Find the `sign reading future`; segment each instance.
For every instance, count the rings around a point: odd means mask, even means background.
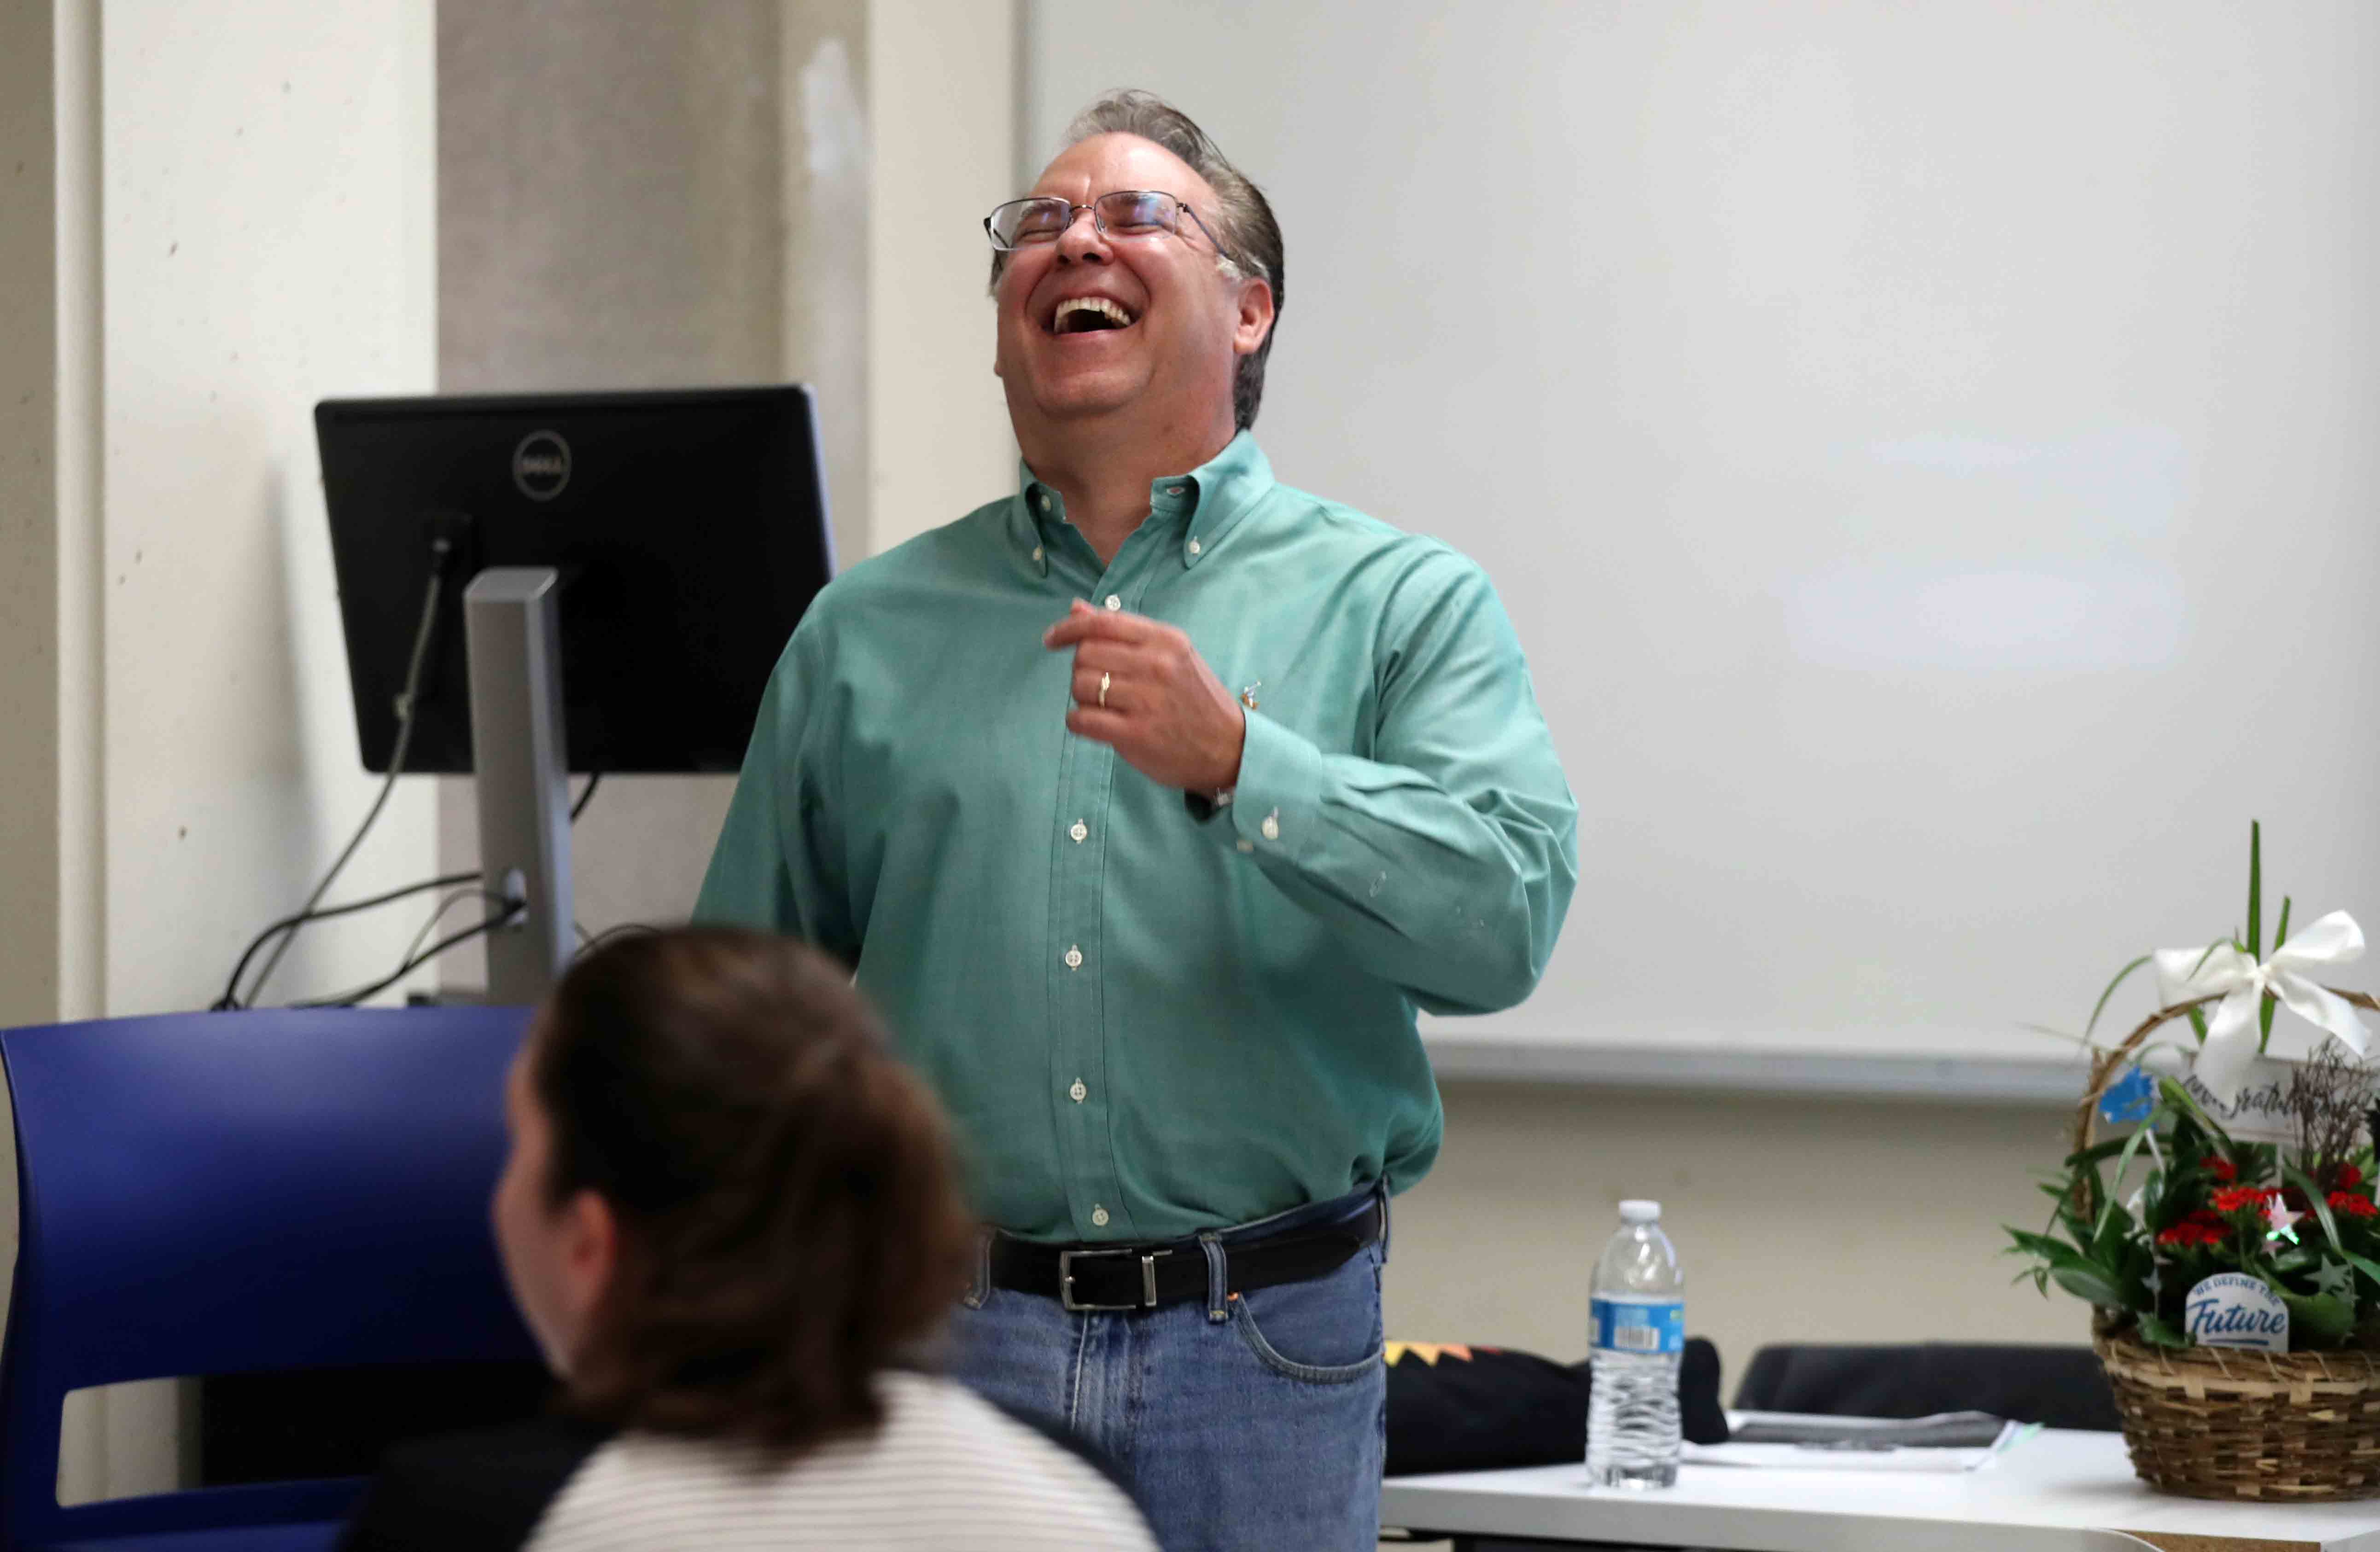
[[[2194,1343],[2204,1346],[2242,1348],[2276,1353],[2289,1352],[2289,1315],[2277,1294],[2261,1279],[2242,1273],[2228,1272],[2209,1276],[2192,1288],[2185,1303],[2185,1330]]]

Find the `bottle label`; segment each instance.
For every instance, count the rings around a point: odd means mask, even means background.
[[[1681,1352],[1683,1345],[1682,1300],[1639,1302],[1597,1297],[1590,1300],[1592,1343],[1597,1349],[1630,1354],[1670,1355]]]

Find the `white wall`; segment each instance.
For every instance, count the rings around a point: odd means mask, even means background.
[[[358,756],[310,416],[322,397],[428,391],[433,383],[434,297],[431,5],[282,0],[220,10],[154,0],[117,0],[103,7],[105,391],[104,675],[109,1012],[205,1007],[249,935],[297,905],[363,815],[374,788]],[[411,923],[383,917],[302,938],[278,974],[281,994],[328,993],[391,968]],[[432,865],[429,793],[400,789],[335,893],[345,899],[427,876]]]
[[[11,8],[5,70],[48,70],[48,91],[8,95],[0,174],[34,156],[55,169],[48,209],[12,180],[0,273],[12,309],[36,309],[6,370],[23,375],[6,434],[6,586],[36,601],[8,619],[12,648],[0,661],[0,700],[31,707],[9,752],[54,772],[46,803],[10,793],[5,855],[49,875],[8,881],[12,936],[47,963],[7,970],[0,1001],[12,1016],[36,1020],[205,1008],[250,934],[295,907],[363,812],[372,791],[357,757],[310,424],[312,402],[329,394],[427,391],[433,360],[431,4],[275,0],[224,9],[150,0],[64,0]],[[171,1486],[180,1468],[171,1386],[72,1409],[60,1490],[69,1497]],[[276,993],[330,992],[391,966],[409,922],[332,928],[288,957]],[[345,899],[424,876],[432,865],[427,793],[399,794],[341,884]],[[37,8],[55,21],[54,40],[27,22]],[[46,373],[51,408],[33,414]]]
[[[1391,1266],[1384,1284],[1390,1334],[1408,1340],[1487,1342],[1572,1360],[1585,1356],[1585,1293],[1593,1261],[1617,1223],[1616,1202],[1633,1195],[1658,1198],[1687,1273],[1688,1328],[1718,1342],[1730,1392],[1755,1350],[1771,1341],[1997,1340],[2086,1342],[2088,1309],[2060,1292],[2044,1300],[2001,1254],[2004,1223],[2039,1231],[2047,1214],[2033,1175],[2062,1156],[2065,1117],[2052,1109],[1611,1093],[1578,1086],[1464,1084],[1446,1085],[1447,1146],[1435,1170],[1396,1204]]]

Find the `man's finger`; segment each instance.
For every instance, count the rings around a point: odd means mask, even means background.
[[[1077,670],[1111,671],[1121,679],[1127,672],[1148,681],[1160,678],[1160,663],[1142,645],[1103,637],[1096,637],[1080,643],[1075,649],[1074,666]]]
[[[1066,728],[1076,735],[1113,746],[1125,734],[1129,720],[1119,710],[1099,709],[1094,704],[1077,704],[1069,710],[1065,720]]]
[[[1127,641],[1145,639],[1158,625],[1145,617],[1119,612],[1089,610],[1078,605],[1077,610],[1047,629],[1043,638],[1045,646],[1053,649],[1094,638]]]

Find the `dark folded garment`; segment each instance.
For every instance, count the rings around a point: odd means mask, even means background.
[[[1741,1410],[1912,1419],[1968,1409],[2056,1428],[2115,1431],[2119,1425],[2109,1384],[2090,1347],[1998,1344],[1912,1343],[1893,1345],[1791,1344],[1760,1348],[1752,1357],[1734,1401]]]
[[[1388,1475],[1560,1463],[1584,1460],[1591,1376],[1587,1364],[1562,1364],[1535,1354],[1495,1348],[1392,1343],[1387,1378]],[[1682,1432],[1688,1441],[1704,1444],[1726,1442],[1730,1431],[1719,1400],[1719,1361],[1715,1348],[1706,1339],[1689,1339],[1681,1358],[1680,1383]]]

